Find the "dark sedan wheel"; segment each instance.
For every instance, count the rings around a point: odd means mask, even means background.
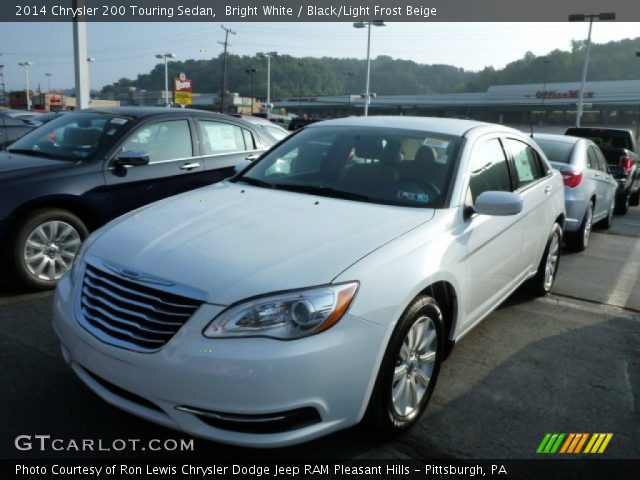
[[[627,213],[631,203],[631,200],[629,192],[626,192],[618,197],[616,207],[616,213],[622,215]]]
[[[54,287],[61,276],[69,270],[82,242],[88,236],[88,231],[82,220],[70,212],[57,209],[45,209],[29,213],[29,218],[20,225],[14,238],[12,254],[17,275],[20,280],[28,286],[37,289],[48,289]]]
[[[640,189],[634,193],[630,196],[630,205],[632,206],[636,206],[640,205]]]
[[[427,405],[434,389],[442,360],[444,348],[444,329],[442,313],[436,301],[427,295],[418,298],[412,303],[399,320],[390,340],[381,365],[367,411],[367,421],[375,427],[376,431],[389,435],[403,433],[416,423]]]

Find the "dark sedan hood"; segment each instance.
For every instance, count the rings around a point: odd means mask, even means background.
[[[53,170],[61,168],[67,168],[74,165],[75,161],[53,159],[29,155],[16,154],[6,151],[0,153],[0,179],[8,175],[13,176],[12,174],[29,173],[36,171],[49,170]]]

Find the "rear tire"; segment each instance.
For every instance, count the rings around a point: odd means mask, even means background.
[[[630,196],[629,192],[627,192],[619,197],[618,198],[616,204],[616,213],[620,215],[624,215],[627,213],[630,206]]]
[[[525,289],[530,293],[537,296],[546,296],[550,291],[556,278],[560,259],[560,249],[562,242],[562,230],[559,224],[555,223],[552,228],[536,274],[536,275],[525,283]]]
[[[565,239],[567,247],[573,251],[582,251],[586,249],[588,245],[593,223],[593,217],[594,205],[591,201],[585,213],[579,230],[575,232],[566,232]]]
[[[630,196],[630,205],[632,206],[636,206],[640,205],[640,189]]]
[[[21,282],[32,289],[44,290],[54,288],[59,278],[69,269],[82,242],[88,236],[88,229],[79,217],[68,211],[60,209],[43,209],[30,212],[27,217],[18,227],[12,241],[10,254],[13,260],[16,275]]]
[[[613,223],[613,219],[615,208],[615,201],[613,201],[610,207],[607,215],[604,219],[599,222],[598,226],[603,229],[606,230],[610,229]]]
[[[419,419],[426,407],[434,390],[444,353],[445,341],[445,330],[441,311],[436,301],[430,296],[419,296],[405,311],[397,324],[386,349],[368,407],[364,421],[377,432],[387,436],[402,434],[411,428]]]

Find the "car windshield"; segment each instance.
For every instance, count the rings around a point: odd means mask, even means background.
[[[534,139],[551,162],[563,163],[568,164],[570,161],[575,144],[567,142],[551,140],[536,139]]]
[[[367,202],[416,207],[440,208],[444,206],[456,156],[460,138],[436,133],[413,131],[387,128],[318,126],[305,129],[284,142],[266,155],[241,176],[236,176],[232,181],[248,183],[262,187],[287,190]]]
[[[63,115],[39,127],[15,142],[9,148],[10,152],[42,156],[66,160],[79,160],[90,159],[106,144],[111,143],[112,139],[119,135],[130,119],[106,113],[87,112],[85,113],[71,113]]]
[[[289,135],[289,132],[277,126],[273,125],[274,126],[263,124],[259,125],[268,133],[277,140],[281,140]]]

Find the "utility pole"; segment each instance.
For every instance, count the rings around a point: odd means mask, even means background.
[[[217,42],[224,46],[223,61],[223,70],[221,83],[220,102],[220,110],[223,114],[226,110],[225,106],[227,85],[227,50],[230,45],[228,42],[228,38],[229,34],[236,35],[236,32],[228,28],[221,24],[221,28],[225,31],[225,42]]]
[[[302,91],[303,75],[303,71],[304,63],[300,61],[298,61],[299,73],[299,109],[300,113],[302,109]]]

